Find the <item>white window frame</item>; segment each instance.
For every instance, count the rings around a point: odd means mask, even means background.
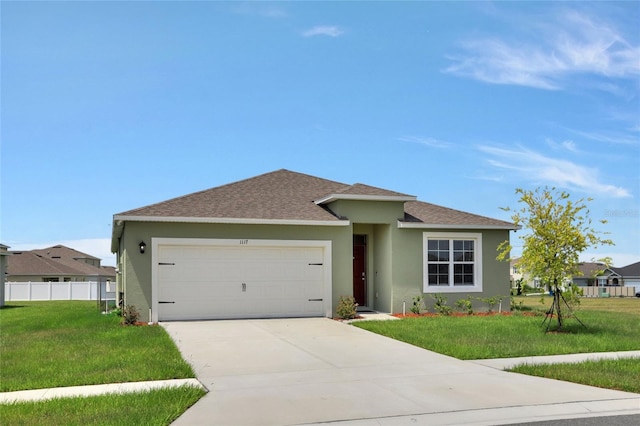
[[[423,232],[423,293],[477,293],[483,291],[482,252],[482,233],[433,232]],[[474,267],[474,286],[453,285],[453,257],[450,255],[449,266],[449,286],[429,286],[428,279],[428,268],[429,264],[428,257],[428,240],[474,240],[474,259],[473,263]],[[451,242],[449,250],[453,251],[453,245]]]

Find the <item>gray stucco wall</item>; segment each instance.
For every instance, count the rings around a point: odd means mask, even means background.
[[[368,285],[367,300],[369,307],[385,312],[402,312],[404,300],[408,311],[414,296],[422,294],[428,308],[432,310],[433,298],[423,294],[423,235],[426,229],[398,228],[397,222],[403,215],[403,202],[379,202],[340,200],[331,204],[332,211],[350,219],[351,225],[347,226],[248,225],[244,224],[194,224],[184,223],[126,222],[120,246],[118,285],[120,291],[125,291],[125,303],[135,305],[141,313],[141,319],[147,322],[149,308],[151,304],[151,238],[265,239],[282,240],[328,240],[332,242],[332,311],[334,311],[340,296],[353,294],[352,258],[352,234],[366,234],[368,242],[368,261],[367,265]],[[509,263],[496,260],[496,247],[503,241],[509,238],[509,230],[460,230],[439,230],[443,232],[482,232],[483,274],[483,293],[444,294],[452,307],[457,299],[470,295],[475,299],[480,297],[503,296],[502,310],[509,310]],[[141,240],[147,243],[147,251],[142,255],[137,246]],[[486,309],[486,305],[474,299],[474,308],[478,310]]]
[[[298,226],[264,225],[210,224],[126,222],[123,234],[121,253],[118,266],[123,272],[120,283],[125,291],[125,304],[136,306],[140,313],[142,321],[148,321],[148,312],[151,305],[151,241],[153,237],[172,238],[259,239],[304,240],[332,240],[332,261],[333,307],[335,308],[340,295],[352,294],[352,248],[352,231],[350,226]],[[147,250],[141,255],[138,246],[141,240],[147,244]]]
[[[426,256],[423,252],[423,235],[425,231],[449,234],[459,232],[478,233],[480,230],[462,229],[457,230],[443,229],[393,229],[394,253],[403,253],[393,257],[393,312],[402,312],[402,302],[405,301],[407,312],[411,304],[414,296],[423,295],[425,305],[429,310],[433,310],[434,299],[427,293],[423,293],[423,263]],[[471,296],[475,310],[486,310],[488,306],[477,298],[499,296],[503,297],[502,310],[509,310],[510,294],[509,269],[509,262],[497,260],[497,245],[509,238],[509,230],[482,230],[482,264],[483,288],[482,293],[439,293],[446,297],[449,305],[453,307],[457,300]]]

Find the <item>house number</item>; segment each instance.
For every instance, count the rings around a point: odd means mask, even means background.
[[[247,245],[249,240],[240,240],[239,243],[241,245]]]

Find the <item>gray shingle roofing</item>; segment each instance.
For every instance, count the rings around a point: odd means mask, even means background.
[[[23,276],[35,275],[33,276],[45,275],[98,276],[115,277],[115,268],[111,267],[95,266],[76,259],[85,259],[100,260],[95,257],[64,246],[59,245],[48,248],[28,251],[13,251],[8,258],[7,265],[7,271],[8,275]]]
[[[405,202],[405,215],[404,222],[410,224],[419,224],[430,225],[434,227],[441,225],[445,227],[450,227],[454,226],[459,227],[484,227],[489,228],[494,227],[499,228],[516,229],[512,223],[461,211],[429,203],[418,201]]]
[[[403,222],[418,225],[453,225],[461,227],[493,227],[505,229],[514,229],[514,225],[507,222],[417,201],[414,196],[362,184],[350,185],[282,169],[276,171],[139,208],[116,214],[113,220],[175,220],[187,218],[313,221],[338,222],[342,221],[321,205],[324,201],[345,196],[367,199],[395,199],[405,202],[405,217]]]
[[[214,218],[267,219],[321,221],[338,221],[339,219],[323,208],[316,205],[312,200],[345,188],[345,184],[285,170],[281,170],[183,196],[148,206],[121,213],[115,216]]]
[[[640,262],[638,262],[622,267],[612,267],[608,269],[610,269],[618,274],[623,277],[640,277]]]

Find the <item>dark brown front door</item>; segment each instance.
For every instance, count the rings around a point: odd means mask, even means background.
[[[353,235],[353,295],[358,306],[367,306],[367,296],[366,291],[367,287],[366,266],[366,262],[367,246],[366,235]]]

